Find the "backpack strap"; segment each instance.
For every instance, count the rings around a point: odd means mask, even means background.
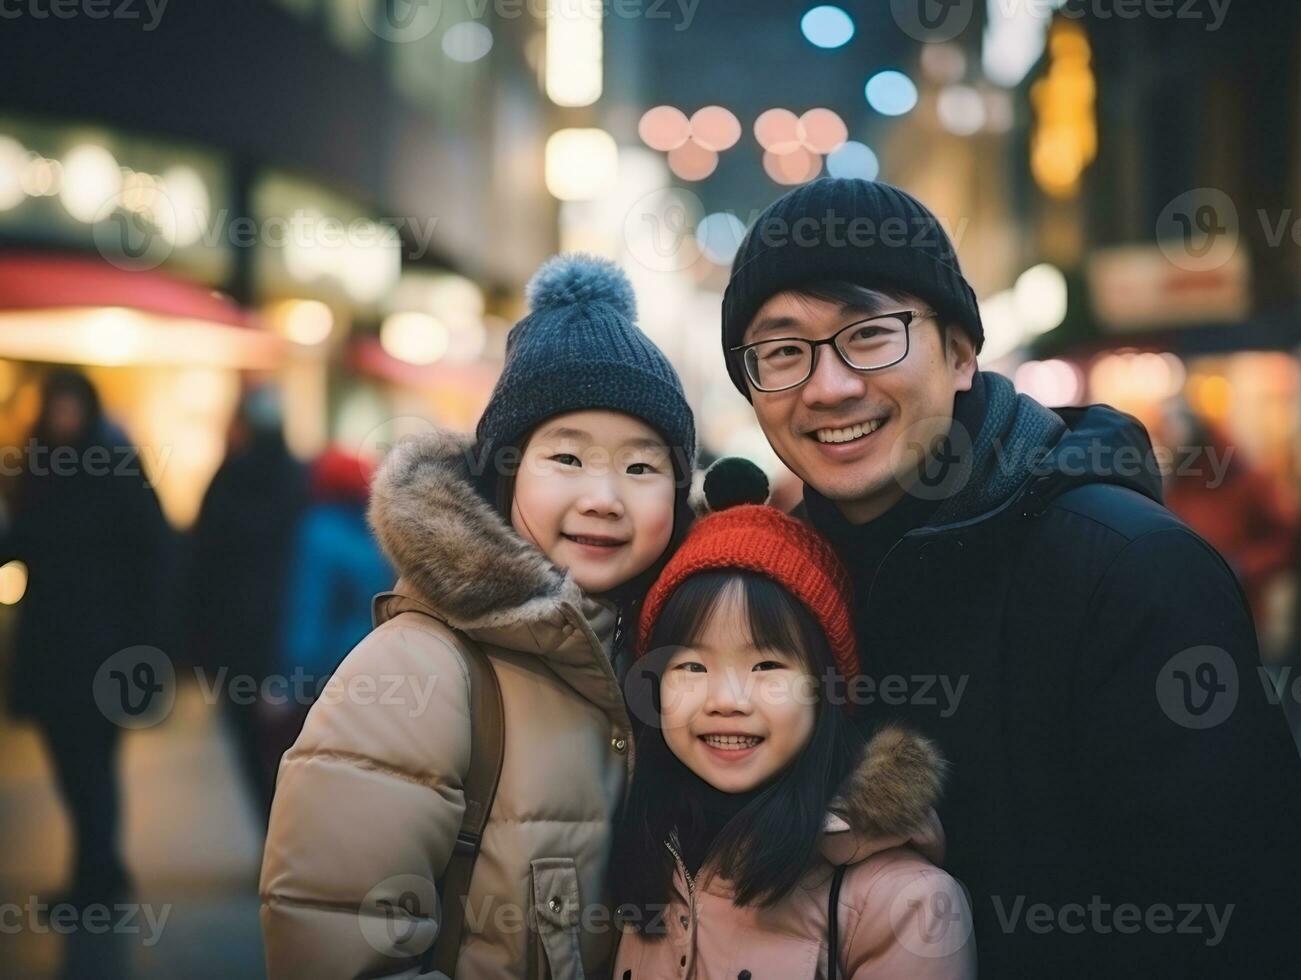
[[[839,897],[844,878],[848,865],[838,865],[834,871],[831,883],[828,908],[828,957],[827,980],[837,980],[839,969],[839,940],[838,915]]]
[[[421,974],[435,970],[449,978],[454,977],[465,926],[465,907],[473,871],[497,789],[503,764],[505,727],[503,702],[499,682],[492,661],[477,643],[468,642],[457,645],[467,669],[470,685],[471,752],[469,770],[463,784],[465,809],[461,825],[438,890],[442,912],[437,939],[424,953],[421,960]],[[423,604],[404,603],[396,607],[389,603],[404,598],[393,593],[382,593],[374,599],[375,620],[402,611],[414,611],[448,625]]]

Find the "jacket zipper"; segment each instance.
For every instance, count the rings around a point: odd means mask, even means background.
[[[674,830],[665,844],[677,862],[687,884],[689,901],[694,914],[694,889],[695,883],[693,875],[688,871],[679,849],[679,841]]]

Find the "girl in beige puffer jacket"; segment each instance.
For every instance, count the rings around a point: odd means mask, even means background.
[[[846,681],[860,673],[849,613],[847,578],[829,543],[808,526],[758,502],[766,498],[766,483],[751,464],[727,459],[706,474],[707,497],[757,501],[717,511],[697,522],[646,598],[633,674],[647,684],[630,688],[630,703],[644,725],[638,729],[639,761],[628,806],[616,839],[615,890],[624,931],[615,966],[615,980],[794,980],[912,978],[963,980],[976,975],[971,913],[961,885],[938,867],[944,848],[934,810],[944,763],[927,740],[896,727],[883,727],[865,746],[847,711],[853,707]],[[758,489],[746,488],[746,470],[757,473]]]
[[[449,858],[466,847],[462,832],[472,751],[484,744],[472,706],[469,660],[486,654],[500,689],[505,726],[500,778],[465,896],[461,941],[451,946],[454,976],[468,980],[581,980],[608,976],[616,938],[605,891],[613,816],[624,799],[633,762],[631,734],[616,667],[623,621],[684,526],[695,429],[676,375],[664,357],[633,324],[632,290],[614,266],[578,257],[546,265],[529,287],[533,312],[510,333],[506,364],[473,443],[439,432],[397,446],[386,459],[371,490],[370,521],[400,577],[392,592],[376,597],[374,630],[343,660],[280,766],[260,883],[268,974],[273,978],[427,977],[445,915],[441,900]]]

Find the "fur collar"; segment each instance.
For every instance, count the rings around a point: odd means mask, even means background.
[[[564,605],[579,609],[583,597],[574,580],[519,534],[482,496],[472,483],[471,465],[475,460],[472,438],[464,435],[438,430],[398,443],[385,459],[373,482],[368,518],[386,555],[412,590],[457,629],[468,631],[557,618]]]
[[[924,737],[901,727],[884,726],[869,742],[856,769],[847,778],[831,808],[824,829],[823,852],[834,863],[854,863],[884,848],[910,843],[926,852],[942,851],[942,837],[933,808],[938,800],[946,765],[936,746]]]

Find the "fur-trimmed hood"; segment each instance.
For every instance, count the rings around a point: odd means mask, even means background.
[[[589,639],[602,643],[613,629],[613,605],[586,597],[568,572],[555,565],[536,546],[524,540],[473,486],[476,455],[471,437],[436,429],[394,446],[377,473],[372,487],[368,518],[384,551],[401,576],[395,591],[420,601],[457,630],[507,646],[532,645],[540,635],[586,633]]]
[[[820,847],[824,856],[834,864],[854,864],[886,848],[907,844],[937,863],[942,859],[943,836],[934,808],[940,794],[946,764],[933,742],[909,730],[892,725],[881,728],[869,742],[856,769],[850,774],[830,807]]]

